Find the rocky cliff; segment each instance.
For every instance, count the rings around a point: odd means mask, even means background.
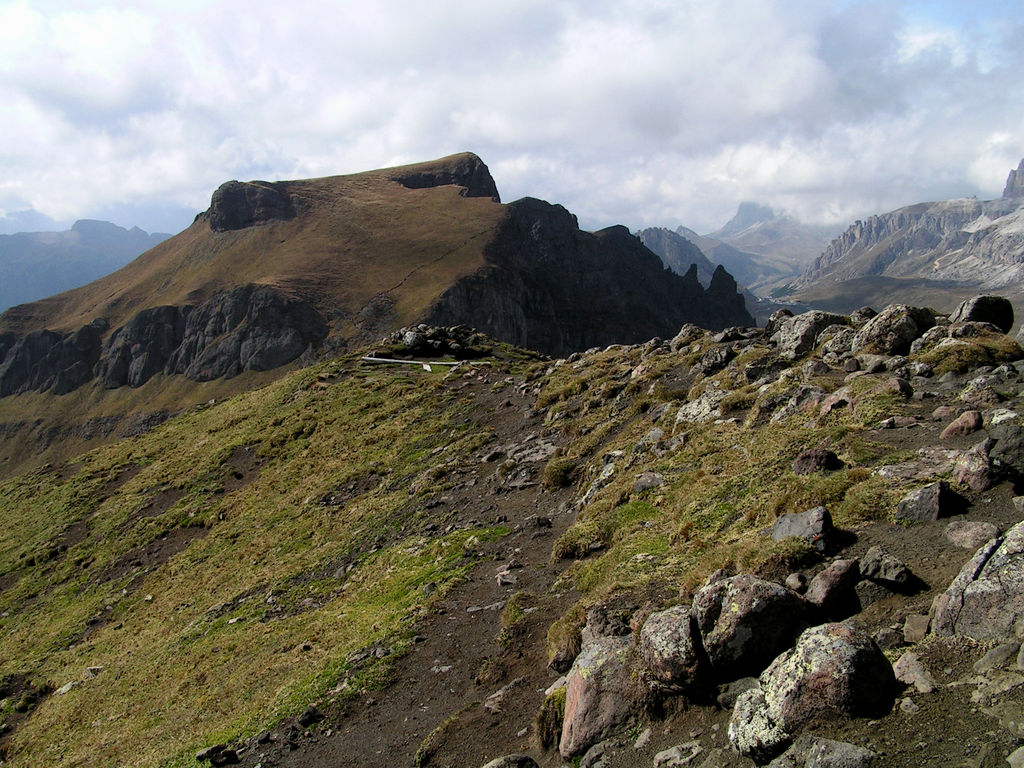
[[[1024,197],[1021,193],[1022,173],[1019,169],[1010,172],[1003,198],[989,201],[964,199],[918,204],[856,222],[834,240],[793,285],[797,289],[869,276],[956,281],[964,284],[965,289],[995,289],[1012,292],[1024,284]]]
[[[614,343],[631,343],[673,335],[685,322],[713,329],[754,324],[732,278],[721,266],[714,271],[706,291],[698,281],[696,264],[681,276],[671,271],[627,229],[618,225],[592,234],[579,230],[576,218],[563,207],[528,197],[508,205],[509,214],[485,250],[486,265],[445,291],[428,314],[428,322],[442,325],[467,324],[510,343],[558,356]]]

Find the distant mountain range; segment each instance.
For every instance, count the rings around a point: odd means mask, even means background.
[[[997,292],[1012,298],[1019,307],[1024,287],[1024,162],[1010,172],[1002,198],[983,202],[972,198],[920,203],[855,222],[829,245],[791,286],[791,294],[809,302],[838,311],[849,311],[864,302],[880,305],[902,294],[912,294],[940,309],[950,309],[968,294]]]
[[[163,233],[148,233],[136,227],[129,230],[105,221],[79,220],[69,230],[61,232],[26,232],[0,236],[0,311],[16,305],[36,300],[86,284],[120,268],[144,252],[170,237]]]

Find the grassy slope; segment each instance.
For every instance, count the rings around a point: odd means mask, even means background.
[[[214,233],[202,217],[181,233],[150,250],[121,270],[83,287],[41,301],[17,307],[0,317],[0,330],[23,332],[37,328],[74,329],[96,317],[106,317],[115,328],[144,307],[200,302],[219,289],[250,282],[269,284],[313,298],[321,306],[352,315],[377,293],[392,290],[400,320],[409,321],[454,280],[481,265],[481,250],[507,209],[489,199],[460,197],[460,187],[450,186],[412,190],[390,180],[394,168],[344,176],[287,182],[287,193],[302,200],[302,212],[293,220],[273,222],[237,231]]]
[[[342,380],[316,379],[335,369],[352,370],[356,364],[348,360],[298,372],[271,385],[215,406],[196,409],[142,437],[113,444],[82,457],[70,476],[43,470],[5,482],[0,489],[0,570],[6,583],[0,595],[0,676],[14,672],[53,686],[85,681],[66,695],[50,695],[19,731],[10,765],[191,764],[190,754],[204,745],[256,730],[293,713],[355,675],[348,686],[356,690],[381,673],[375,667],[356,674],[346,660],[360,647],[379,641],[400,650],[413,617],[471,564],[471,536],[493,536],[492,530],[459,530],[429,539],[419,536],[412,486],[449,452],[470,453],[487,435],[470,433],[460,417],[466,408],[438,387],[438,375],[356,371]],[[230,492],[233,458],[245,446],[263,465],[255,481]],[[163,563],[132,565],[142,551],[163,546],[162,540],[192,542],[183,552]],[[367,490],[342,506],[322,506],[319,498],[354,481]],[[429,581],[441,587],[428,598],[419,589]],[[105,668],[95,679],[85,675],[89,665]]]

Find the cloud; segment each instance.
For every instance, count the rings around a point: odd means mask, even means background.
[[[0,127],[0,211],[35,210],[60,221],[105,212],[146,213],[151,229],[180,228],[207,205],[211,191],[228,178],[292,178],[352,172],[473,149],[489,163],[505,200],[531,195],[563,203],[587,226],[680,224],[706,231],[721,225],[741,199],[757,199],[814,221],[840,222],[931,197],[999,194],[1007,171],[1024,156],[1020,32],[1008,6],[997,2],[971,4],[971,19],[924,3],[834,3],[812,0],[748,0],[743,3],[653,0],[481,3],[468,0],[268,3],[155,3],[124,10],[82,0],[39,8],[26,2],[0,3],[0,96],[6,108]],[[162,223],[159,206],[174,212]]]

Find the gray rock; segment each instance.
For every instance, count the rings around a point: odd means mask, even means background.
[[[945,530],[945,537],[952,543],[959,547],[967,549],[976,550],[984,544],[999,535],[999,528],[992,523],[979,521],[956,520],[950,523]]]
[[[855,589],[861,577],[859,560],[854,559],[841,559],[833,562],[813,578],[804,596],[807,601],[820,609],[823,615],[832,620],[844,619],[858,611],[859,605]]]
[[[565,710],[559,752],[566,761],[582,754],[593,745],[606,737],[629,717],[630,705],[627,693],[632,669],[629,640],[619,637],[602,637],[585,647],[577,657],[567,677]]]
[[[791,742],[791,736],[771,715],[763,691],[759,686],[739,695],[728,724],[727,736],[733,748],[742,755],[750,758],[759,764],[765,763],[784,749]]]
[[[871,636],[875,642],[883,651],[898,648],[905,645],[905,640],[902,630],[891,627],[882,627]]]
[[[935,324],[934,314],[928,309],[897,304],[888,306],[878,315],[867,322],[856,334],[852,346],[853,353],[868,351],[889,356],[897,354],[904,355],[909,353],[912,342]]]
[[[634,484],[634,493],[641,493],[664,485],[664,477],[659,473],[651,471],[646,471],[638,477]]]
[[[1011,528],[1003,538],[996,538],[984,545],[964,567],[945,592],[936,598],[932,607],[932,632],[940,636],[961,635],[984,641],[1009,642],[1018,639],[1018,623],[1024,616],[1024,521]]]
[[[830,623],[808,629],[799,638],[794,648],[782,654],[762,674],[760,680],[769,719],[790,734],[816,717],[826,715],[873,716],[888,712],[894,700],[896,687],[892,666],[878,647],[863,630],[847,623]]]
[[[819,506],[802,513],[786,513],[780,516],[773,525],[771,533],[773,540],[777,541],[792,537],[803,539],[820,552],[828,551],[834,543],[836,534],[830,514],[825,507]]]
[[[764,330],[764,336],[770,339],[782,326],[784,322],[793,317],[793,313],[789,309],[781,308],[770,315],[766,323]]]
[[[956,498],[945,481],[937,481],[910,492],[899,502],[896,513],[897,519],[916,522],[933,521],[956,512]]]
[[[975,297],[961,302],[949,317],[950,325],[965,322],[981,322],[988,323],[996,327],[1001,333],[1009,333],[1013,325],[1014,319],[1014,312],[1011,302],[1004,297],[987,295]]]
[[[864,306],[854,311],[850,316],[850,321],[854,327],[858,327],[862,326],[878,314],[874,309],[868,306]]]
[[[689,688],[698,682],[704,671],[699,637],[688,607],[678,606],[650,615],[640,631],[639,652],[652,676],[663,683],[683,689]]]
[[[989,451],[989,457],[993,468],[999,478],[1019,479],[1024,476],[1024,427],[1017,424],[1003,423],[989,428],[989,438],[994,442]]]
[[[904,624],[903,631],[904,640],[909,643],[917,643],[924,639],[927,634],[930,624],[930,616],[926,614],[911,614],[906,617]]]
[[[870,768],[877,755],[869,750],[847,743],[804,734],[784,753],[768,764],[768,768]]]
[[[786,359],[792,360],[800,357],[812,351],[818,336],[824,329],[831,325],[844,323],[844,317],[834,314],[815,310],[782,320],[771,337],[771,341],[777,346],[779,355]]]
[[[886,553],[878,546],[871,547],[860,562],[860,569],[861,575],[897,592],[910,588],[913,584],[915,579],[908,566],[900,560]]]
[[[788,646],[809,619],[810,606],[799,596],[779,585],[748,575],[739,575],[720,580],[699,590],[694,597],[692,611],[708,657],[717,676],[726,679],[760,671],[782,650]]]
[[[539,768],[538,764],[530,756],[523,754],[513,754],[497,758],[487,763],[483,768]]]

